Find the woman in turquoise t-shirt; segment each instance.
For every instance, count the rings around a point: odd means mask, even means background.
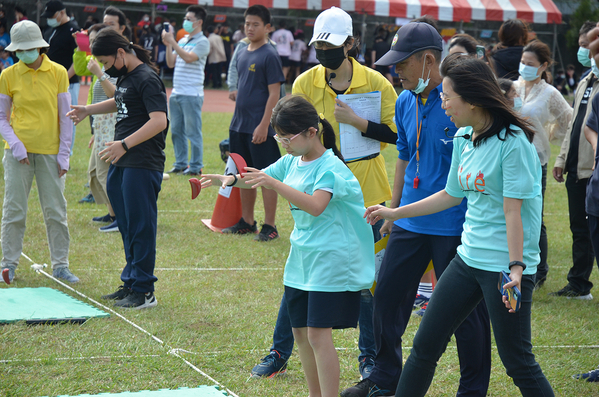
[[[216,184],[246,188],[266,187],[274,190],[287,200],[296,225],[290,237],[291,248],[284,272],[285,299],[311,396],[336,397],[339,392],[339,363],[332,338],[332,329],[356,327],[360,310],[360,291],[371,287],[374,280],[374,243],[371,227],[362,220],[364,204],[360,184],[344,162],[335,145],[335,134],[332,127],[305,98],[291,95],[280,100],[272,112],[271,124],[277,133],[274,138],[286,149],[288,154],[262,171],[248,167],[241,184],[240,175],[203,175],[202,188]]]
[[[467,197],[467,209],[461,243],[457,254],[443,274],[432,296],[414,341],[414,346],[403,370],[395,396],[410,397],[424,396],[432,380],[436,364],[454,331],[483,298],[487,305],[500,357],[509,375],[524,396],[554,396],[553,392],[532,352],[531,331],[531,309],[536,267],[539,262],[539,244],[542,205],[540,160],[532,143],[534,133],[529,124],[520,119],[503,95],[490,68],[480,60],[451,55],[442,63],[443,87],[442,100],[445,111],[459,129],[454,140],[452,163],[445,189],[425,199],[410,205],[394,209],[377,206],[368,208],[365,215],[370,223],[382,218],[393,220],[438,212],[459,204]],[[507,272],[512,280],[504,288],[518,287],[521,292],[521,309],[514,312],[497,288],[501,270]]]

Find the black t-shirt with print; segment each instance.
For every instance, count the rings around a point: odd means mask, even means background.
[[[149,114],[153,112],[162,112],[167,113],[167,100],[165,88],[159,76],[146,64],[142,64],[118,80],[114,98],[117,106],[117,111],[115,131],[115,141],[119,141],[138,131],[150,119]],[[162,172],[164,170],[165,158],[164,147],[168,128],[148,140],[131,148],[113,165],[121,167],[143,168]]]
[[[72,21],[69,21],[51,30],[46,40],[50,45],[47,52],[47,56],[53,61],[62,65],[68,70],[71,66],[73,62],[73,55],[74,51],[77,46],[76,42],[72,35],[74,33],[78,31],[77,24]],[[79,82],[79,77],[75,74],[69,81],[71,84]]]

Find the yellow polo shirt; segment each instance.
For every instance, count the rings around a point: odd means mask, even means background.
[[[24,145],[28,153],[47,154],[58,154],[60,141],[59,135],[60,131],[58,113],[58,94],[68,92],[69,82],[67,71],[63,66],[51,61],[44,53],[41,66],[36,70],[28,67],[21,61],[3,71],[0,75],[0,94],[6,95],[12,98],[12,109],[10,123],[16,135]],[[9,148],[7,143],[4,148]]]
[[[381,91],[381,123],[389,126],[393,132],[397,132],[394,118],[395,114],[395,104],[397,97],[395,90],[388,80],[378,72],[362,65],[350,57],[353,67],[353,76],[350,86],[344,94],[358,94],[376,91]],[[321,64],[306,71],[297,78],[293,85],[292,93],[306,95],[311,101],[319,113],[323,113],[334,129],[337,137],[337,144],[339,148],[339,125],[334,116],[335,99],[337,95],[326,83],[325,69]],[[352,162],[347,165],[359,181],[363,193],[365,206],[375,205],[391,199],[391,192],[383,156],[380,155],[373,159]],[[382,151],[388,144],[381,142]]]

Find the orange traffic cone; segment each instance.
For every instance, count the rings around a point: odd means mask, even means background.
[[[242,212],[240,194],[239,188],[233,187],[228,198],[220,194],[218,194],[214,210],[211,219],[202,219],[202,222],[213,231],[221,233],[223,229],[234,225],[242,218]]]
[[[235,225],[242,217],[242,209],[241,205],[240,192],[239,188],[233,187],[229,187],[225,189],[220,189],[211,219],[202,219],[203,223],[212,230],[216,232],[222,233],[222,229]],[[239,155],[235,153],[230,153],[225,171],[226,175],[239,173],[243,177],[246,165],[245,160]],[[201,185],[197,179],[194,181],[190,180],[192,191],[192,200],[201,192]]]

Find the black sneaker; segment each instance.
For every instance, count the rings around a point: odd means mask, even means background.
[[[117,307],[136,309],[140,309],[149,308],[157,306],[157,300],[152,292],[143,293],[143,292],[132,291],[123,299],[119,300],[115,302],[114,306]]]
[[[121,300],[128,296],[131,292],[131,289],[128,288],[123,285],[121,285],[116,292],[109,294],[101,296],[101,299],[108,300]]]
[[[222,234],[240,234],[257,233],[257,224],[255,220],[253,225],[251,225],[242,218],[241,218],[238,223],[230,227],[222,229]]]
[[[102,223],[112,223],[116,218],[112,216],[109,215],[111,214],[105,214],[107,215],[97,217],[93,217],[92,220],[93,222]]]
[[[571,375],[575,379],[581,380],[584,380],[588,382],[599,382],[599,368],[586,373],[582,374]]]
[[[394,394],[389,390],[379,388],[374,382],[367,378],[366,378],[356,384],[356,385],[342,391],[340,394],[341,397],[373,397],[394,396]]]
[[[276,226],[274,227],[263,223],[260,233],[254,237],[254,240],[259,241],[264,241],[264,242],[268,241],[273,240],[279,237],[278,230],[277,232]]]
[[[280,354],[274,349],[271,353],[262,359],[261,362],[254,367],[251,372],[251,378],[272,378],[277,376],[281,376],[285,374],[287,370],[287,360],[282,359]]]
[[[569,299],[587,300],[591,300],[594,298],[590,292],[586,294],[576,290],[569,284],[565,286],[565,287],[558,291],[547,294],[551,296],[565,297]]]

